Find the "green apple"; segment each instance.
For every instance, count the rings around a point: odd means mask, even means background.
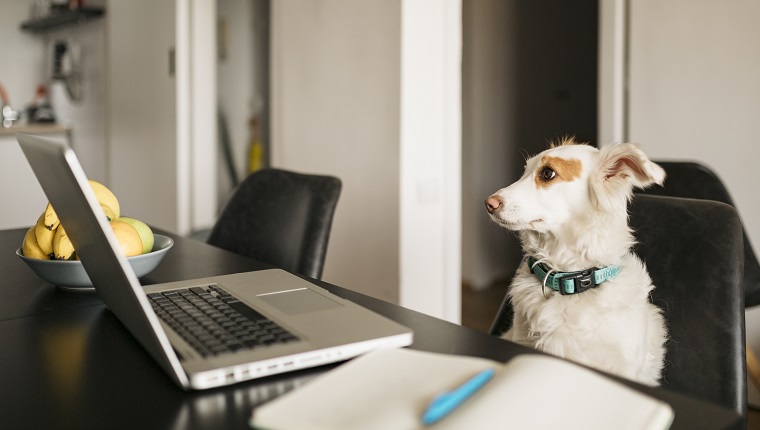
[[[137,219],[129,217],[118,217],[117,220],[128,224],[132,226],[138,233],[142,242],[142,254],[151,252],[154,244],[154,235],[152,231],[148,225],[141,221]]]

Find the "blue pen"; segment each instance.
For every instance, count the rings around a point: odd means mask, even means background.
[[[433,398],[422,417],[422,421],[424,425],[430,425],[439,421],[459,406],[489,381],[494,376],[494,369],[488,368],[478,373],[456,389],[442,393]]]

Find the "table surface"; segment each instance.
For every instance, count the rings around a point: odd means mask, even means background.
[[[25,229],[0,230],[0,374],[0,425],[4,428],[84,428],[197,429],[249,428],[248,421],[254,406],[304,383],[335,366],[331,365],[274,376],[207,391],[186,392],[177,387],[107,308],[95,293],[72,293],[61,290],[37,278],[15,254],[22,241]],[[321,281],[313,282],[339,296],[358,303],[413,329],[416,334],[412,349],[486,357],[504,362],[516,355],[534,351],[483,333],[435,318]],[[141,280],[145,284],[164,282],[264,269],[268,265],[219,249],[199,241],[161,232],[175,238],[175,245],[156,270]],[[670,403],[676,412],[672,429],[726,428],[739,424],[739,418],[733,411],[661,388],[644,387],[628,382],[632,386]]]

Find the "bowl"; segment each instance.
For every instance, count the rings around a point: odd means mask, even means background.
[[[30,268],[38,277],[52,284],[65,289],[86,290],[94,290],[92,283],[80,261],[76,260],[42,260],[25,257],[20,247],[16,253]],[[151,252],[127,258],[138,278],[146,275],[155,269],[174,244],[172,239],[164,235],[154,234],[154,247]]]

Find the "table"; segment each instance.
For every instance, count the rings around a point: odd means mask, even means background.
[[[335,365],[293,372],[206,391],[186,392],[176,386],[94,293],[72,293],[63,291],[37,278],[13,252],[21,245],[25,229],[0,230],[0,428],[33,428],[249,429],[248,418],[256,405],[307,382]],[[505,361],[516,355],[534,351],[503,340],[321,281],[313,281],[340,297],[351,300],[413,329],[416,336],[411,348],[437,352],[478,356]],[[158,231],[173,238],[176,244],[156,270],[143,279],[144,284],[164,282],[263,269],[270,266],[198,241]],[[661,388],[651,388],[628,383],[671,404],[676,412],[673,429],[711,429],[741,426],[740,419],[733,411]]]

